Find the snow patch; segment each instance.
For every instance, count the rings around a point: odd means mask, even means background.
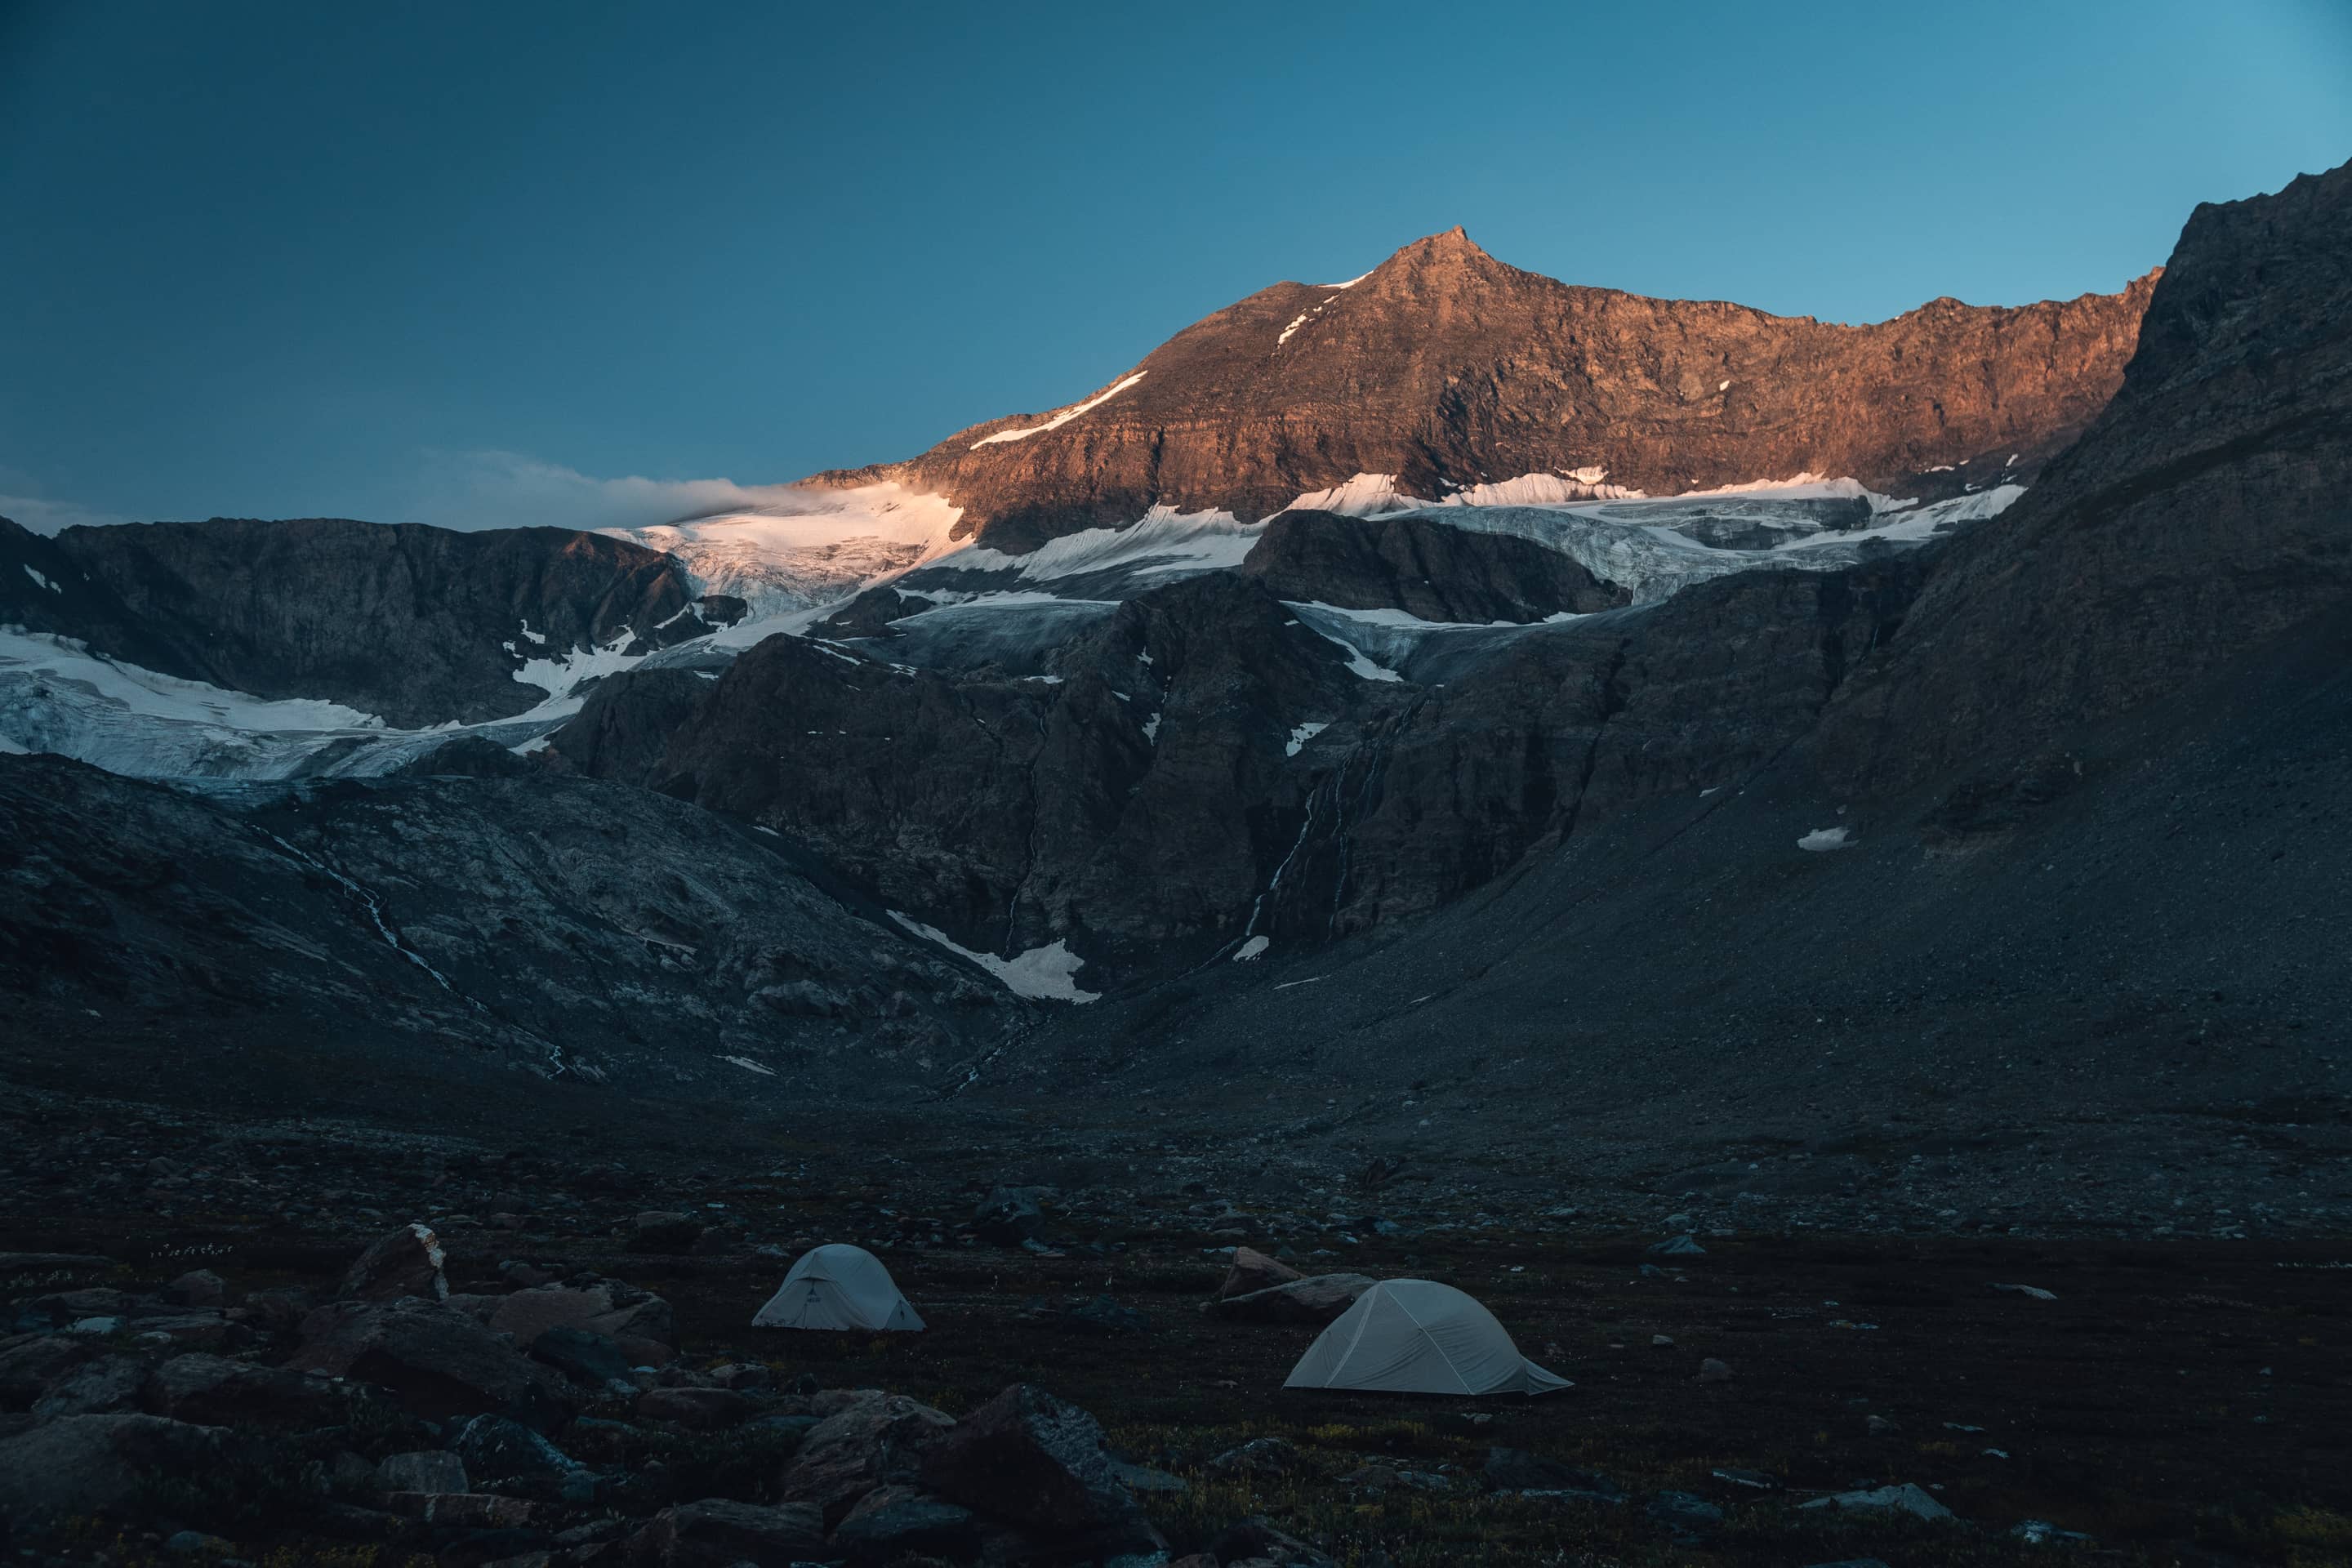
[[[738,1056],[722,1056],[719,1059],[746,1070],[763,1076],[777,1077],[773,1070],[751,1059]]]
[[[1270,937],[1261,934],[1250,937],[1233,955],[1233,961],[1237,962],[1254,961],[1263,955],[1271,946]]]
[[[678,558],[697,593],[743,597],[750,610],[743,620],[717,633],[711,646],[747,647],[781,629],[777,616],[838,602],[949,551],[962,509],[936,494],[911,489],[894,481],[835,490],[808,486],[783,489],[780,499],[755,509],[718,512],[657,525],[604,531]]]
[[[1327,721],[1311,721],[1297,725],[1292,731],[1286,745],[1286,755],[1296,756],[1316,736],[1329,727]]]
[[[1092,528],[1056,537],[1027,554],[1012,554],[984,546],[968,546],[927,563],[943,570],[1007,571],[1026,581],[1051,581],[1087,573],[1127,567],[1141,574],[1213,571],[1240,565],[1263,532],[1264,523],[1242,523],[1232,512],[1212,509],[1188,512],[1160,503],[1133,524],[1117,528]]]
[[[1797,841],[1799,848],[1809,851],[1824,852],[1849,847],[1850,831],[1841,825],[1810,831]]]
[[[1058,428],[1112,398],[1144,379],[1145,373],[1139,372],[1084,403],[1064,410],[1040,425],[1001,431],[984,437],[973,443],[971,449],[975,451],[987,445],[1024,439],[1032,436]]]
[[[1087,961],[1069,952],[1065,939],[1024,952],[1009,959],[975,952],[957,944],[936,928],[922,923],[898,910],[889,910],[890,918],[912,934],[942,947],[984,969],[1017,995],[1031,999],[1087,1003],[1097,999],[1101,994],[1080,989],[1075,983],[1075,975]]]
[[[40,588],[61,595],[63,591],[60,585],[50,581],[28,563],[25,563],[23,568],[26,574]]]
[[[1362,517],[1369,517],[1419,506],[1424,503],[1399,492],[1397,475],[1359,473],[1338,486],[1301,494],[1286,510],[1315,510]]]
[[[1584,468],[1564,474],[1533,473],[1501,481],[1482,482],[1448,495],[1439,504],[1450,507],[1477,507],[1514,505],[1559,505],[1581,500],[1640,499],[1640,490],[1601,482],[1604,468]]]

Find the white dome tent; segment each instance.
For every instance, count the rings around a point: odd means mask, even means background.
[[[920,1331],[926,1325],[898,1289],[882,1262],[865,1248],[846,1244],[828,1244],[813,1248],[793,1263],[778,1292],[753,1316],[755,1327],[835,1331]]]
[[[1286,1381],[1285,1387],[1476,1395],[1502,1393],[1538,1394],[1573,1384],[1524,1358],[1498,1321],[1480,1303],[1459,1289],[1426,1279],[1394,1279],[1373,1284],[1317,1338]]]

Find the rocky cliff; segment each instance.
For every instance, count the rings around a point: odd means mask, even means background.
[[[2018,506],[1956,542],[1895,643],[1845,695],[1817,748],[1836,776],[1881,792],[1989,768],[1998,773],[2063,742],[2070,730],[2172,695],[2249,649],[2352,595],[2352,164],[2294,181],[2274,195],[2196,209],[2150,301],[2140,346],[2115,401]]]
[[[959,530],[1014,552],[1080,528],[1131,522],[1156,503],[1261,517],[1360,473],[1396,475],[1402,491],[1427,499],[1524,475],[1570,475],[1660,495],[1816,472],[1933,497],[2032,472],[2095,416],[2116,390],[2156,275],[2113,293],[2007,310],[1938,300],[1892,321],[1861,327],[1779,316],[1724,302],[1664,300],[1563,283],[1496,261],[1457,228],[1409,245],[1364,277],[1344,285],[1276,284],[1184,330],[1097,395],[1057,412],[972,426],[908,462],[818,477],[835,484],[893,479],[943,494],[965,510]]]
[[[493,718],[529,710],[547,693],[517,677],[530,659],[564,659],[582,650],[671,644],[712,629],[683,571],[671,557],[603,535],[541,528],[459,532],[419,525],[387,526],[343,520],[214,521],[69,528],[47,541],[0,521],[0,567],[17,556],[16,569],[0,571],[0,622],[79,639],[100,653],[152,670],[266,698],[327,698],[404,726]]]

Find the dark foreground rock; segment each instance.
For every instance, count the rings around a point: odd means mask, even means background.
[[[963,1420],[926,1455],[919,1470],[923,1484],[950,1500],[1010,1521],[1075,1550],[1118,1556],[1165,1548],[1105,1450],[1102,1429],[1090,1415],[1030,1384],[1014,1384]]]

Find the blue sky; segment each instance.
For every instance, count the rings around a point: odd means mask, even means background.
[[[818,468],[908,456],[972,420],[1078,400],[1190,321],[1275,280],[1352,277],[1411,238],[1459,223],[1501,259],[1574,281],[1863,321],[1946,294],[1992,304],[2113,289],[2161,259],[2195,202],[2249,195],[2352,157],[2352,7],[2338,0],[1904,5],[869,5],[132,4],[5,0],[0,20],[0,510],[25,520],[329,514],[475,524],[614,521],[713,493],[671,481],[782,482]]]

